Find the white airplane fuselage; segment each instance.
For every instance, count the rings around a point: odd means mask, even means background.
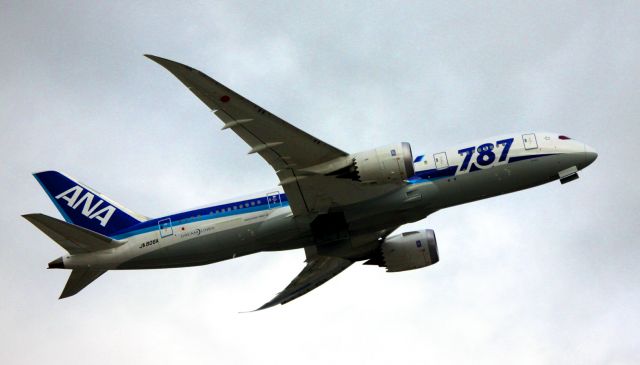
[[[516,133],[476,141],[445,150],[422,155],[414,155],[415,176],[395,185],[394,189],[374,198],[360,201],[340,208],[348,226],[349,244],[335,251],[337,255],[353,260],[364,258],[380,245],[380,238],[403,224],[417,221],[440,209],[537,186],[554,180],[569,181],[578,176],[576,172],[593,162],[597,156],[596,152],[584,143],[551,133]],[[281,189],[276,189],[231,201],[144,221],[112,237],[123,243],[117,247],[95,252],[64,255],[61,266],[71,269],[82,268],[113,270],[181,267],[207,264],[259,252],[302,248],[310,245],[314,238],[307,220],[293,215],[286,196]]]

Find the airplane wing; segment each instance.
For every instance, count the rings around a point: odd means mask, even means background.
[[[257,153],[274,168],[286,193],[293,215],[302,215],[326,213],[331,208],[350,204],[377,196],[393,187],[388,186],[366,187],[350,179],[311,173],[304,169],[348,156],[348,154],[295,127],[274,115],[201,72],[188,66],[156,56],[145,55],[164,67],[180,80],[224,122],[223,129],[231,129],[251,147],[249,153]]]
[[[304,250],[307,252],[307,265],[298,275],[283,291],[279,293],[270,301],[259,307],[256,311],[272,307],[279,304],[285,304],[309,292],[323,284],[343,271],[350,266],[353,262],[344,258],[323,256],[311,254],[308,248]]]
[[[223,129],[231,129],[251,147],[250,153],[257,153],[264,159],[276,170],[291,204],[295,215],[309,212],[311,208],[305,200],[305,192],[295,183],[297,175],[296,171],[300,168],[317,165],[348,154],[318,139],[295,127],[274,115],[201,72],[185,65],[156,56],[145,55],[149,58],[163,66],[173,74],[183,83],[219,117],[224,123]],[[286,184],[285,178],[292,182]]]

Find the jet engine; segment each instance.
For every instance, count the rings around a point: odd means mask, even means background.
[[[396,272],[416,269],[428,266],[438,262],[439,258],[437,246],[437,242],[434,231],[429,229],[409,232],[386,238],[381,245],[379,251],[369,260],[365,264],[372,265],[376,265],[387,268],[387,272]]]
[[[353,154],[344,158],[344,165],[340,166],[343,163],[331,163],[331,165],[321,167],[324,169],[338,165],[340,167],[325,174],[342,178],[346,178],[366,184],[384,184],[402,181],[414,175],[413,158],[410,145],[407,141]]]

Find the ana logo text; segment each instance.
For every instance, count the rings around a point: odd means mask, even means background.
[[[76,186],[69,189],[54,197],[58,199],[66,200],[68,206],[75,210],[82,204],[82,214],[90,219],[97,219],[100,223],[101,226],[105,227],[111,217],[116,209],[110,205],[105,206],[100,209],[98,209],[104,200],[100,200],[92,206],[93,200],[95,195],[90,192],[86,191],[84,195],[80,196],[84,190],[80,186]]]

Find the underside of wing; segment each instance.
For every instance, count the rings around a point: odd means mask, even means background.
[[[250,148],[249,153],[257,153],[273,167],[287,196],[293,214],[297,216],[313,216],[326,213],[333,209],[356,203],[379,196],[396,188],[397,184],[389,184],[387,180],[379,178],[378,173],[381,166],[378,159],[380,154],[388,155],[390,165],[385,165],[384,170],[395,171],[402,161],[399,152],[404,150],[401,145],[369,151],[371,159],[364,155],[361,166],[378,164],[373,173],[381,184],[371,184],[378,180],[363,180],[355,157],[322,141],[279,118],[198,70],[180,63],[155,56],[146,55],[151,59],[167,69],[185,85],[224,122],[222,129],[230,129],[248,144]],[[412,174],[394,173],[386,179],[400,183],[402,179],[394,177],[408,177]],[[408,151],[408,165],[412,171],[410,147]]]
[[[224,122],[223,129],[231,129],[251,147],[249,153],[257,153],[269,163],[277,173],[286,192],[295,215],[307,213],[313,209],[305,204],[305,193],[297,183],[298,171],[303,168],[316,165],[349,155],[297,128],[274,115],[201,72],[188,66],[156,56],[148,55],[146,56],[163,66],[179,79]]]
[[[350,266],[353,262],[349,260],[337,257],[320,256],[315,255],[307,258],[307,265],[287,287],[270,301],[266,303],[256,310],[266,309],[279,304],[285,304],[309,292],[323,284],[343,271]]]

